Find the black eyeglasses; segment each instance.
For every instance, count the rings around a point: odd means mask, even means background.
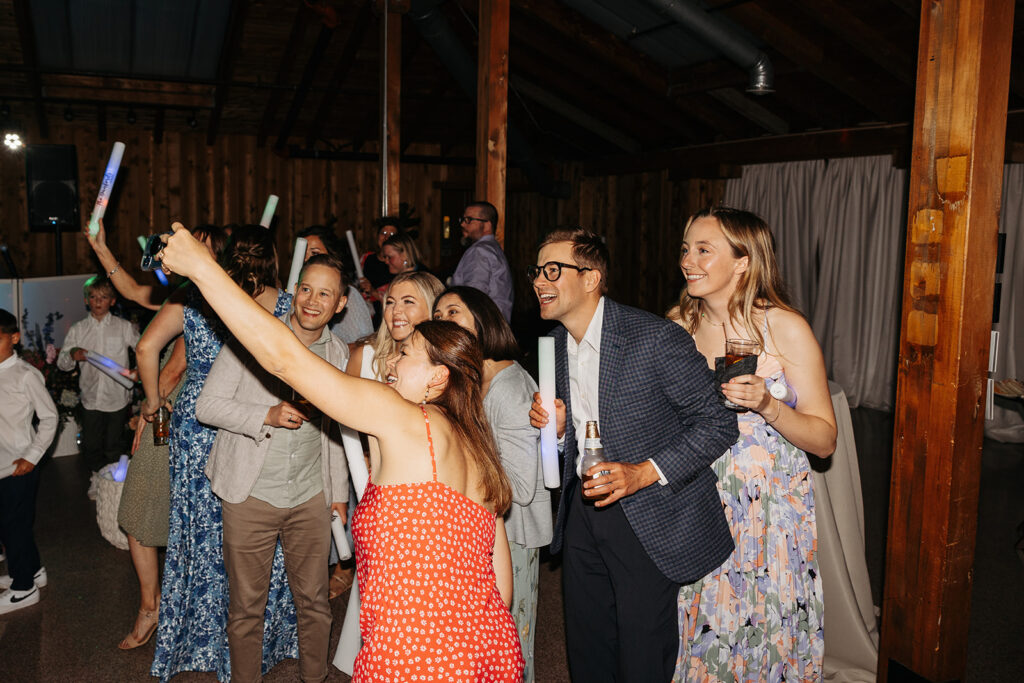
[[[463,215],[459,220],[460,225],[474,221],[485,222],[490,222],[486,219]]]
[[[550,261],[541,266],[535,265],[531,265],[527,267],[526,272],[530,282],[535,281],[542,272],[545,278],[550,282],[556,281],[560,278],[562,269],[567,268],[574,269],[581,273],[593,269],[586,267],[581,267],[571,264],[563,263],[555,261]]]

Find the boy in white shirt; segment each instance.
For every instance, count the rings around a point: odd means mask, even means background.
[[[0,615],[38,603],[40,595],[39,588],[46,584],[46,573],[41,563],[33,532],[36,498],[39,476],[36,466],[54,438],[58,421],[57,410],[47,390],[40,372],[15,354],[14,346],[20,342],[17,320],[10,312],[0,308],[0,543],[5,549],[9,575],[0,576]],[[37,431],[32,429],[33,413],[39,418]]]
[[[95,277],[87,280],[84,286],[85,299],[90,315],[71,326],[57,360],[58,367],[65,371],[73,370],[77,361],[82,364],[79,381],[83,411],[81,451],[84,459],[91,471],[97,471],[108,463],[118,460],[124,448],[124,428],[128,421],[131,392],[101,371],[85,361],[87,350],[107,357],[123,367],[128,366],[128,347],[135,348],[140,336],[138,331],[127,321],[110,314],[110,309],[116,301],[115,290],[108,279]]]

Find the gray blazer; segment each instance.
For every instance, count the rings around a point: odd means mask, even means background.
[[[232,503],[241,503],[248,498],[260,474],[274,428],[263,424],[268,410],[283,399],[278,393],[284,384],[260,366],[255,359],[233,338],[223,346],[210,371],[196,404],[196,413],[199,421],[218,429],[204,472],[211,481],[211,490],[223,500]],[[349,502],[349,483],[347,463],[337,424],[325,416],[323,426],[321,467],[326,502]],[[332,334],[327,346],[326,361],[343,370],[349,356],[347,346]]]
[[[539,548],[551,542],[553,529],[550,494],[544,486],[539,451],[539,431],[530,424],[529,411],[533,395],[538,389],[532,377],[516,362],[493,377],[483,402],[485,413],[496,439],[500,457],[512,489],[512,504],[505,518],[506,529],[509,541],[530,548]]]

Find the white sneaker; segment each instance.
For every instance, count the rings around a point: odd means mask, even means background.
[[[41,567],[35,574],[33,578],[34,582],[36,588],[41,588],[47,586],[47,575],[45,567]],[[13,579],[8,575],[2,575],[0,578],[0,590],[5,590],[10,588],[13,583]]]
[[[40,598],[40,592],[38,588],[34,587],[27,591],[17,591],[9,589],[0,594],[0,614],[6,614],[38,603]]]

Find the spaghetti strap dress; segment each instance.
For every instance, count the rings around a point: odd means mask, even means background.
[[[724,564],[700,581],[681,587],[678,602],[681,643],[674,681],[709,683],[723,681],[746,683],[772,683],[822,680],[824,651],[822,586],[817,563],[817,543],[811,471],[807,455],[783,437],[755,411],[738,413],[739,440],[711,465],[718,477],[718,488],[736,547]],[[761,353],[756,375],[785,382],[783,369],[777,358]]]
[[[498,591],[492,558],[495,535],[495,514],[438,480],[428,414],[423,410],[433,473],[432,481],[377,486],[370,481],[354,515],[353,529],[361,603],[360,624],[363,645],[355,659],[353,683],[376,681],[438,681],[519,683],[524,665],[515,624]]]

